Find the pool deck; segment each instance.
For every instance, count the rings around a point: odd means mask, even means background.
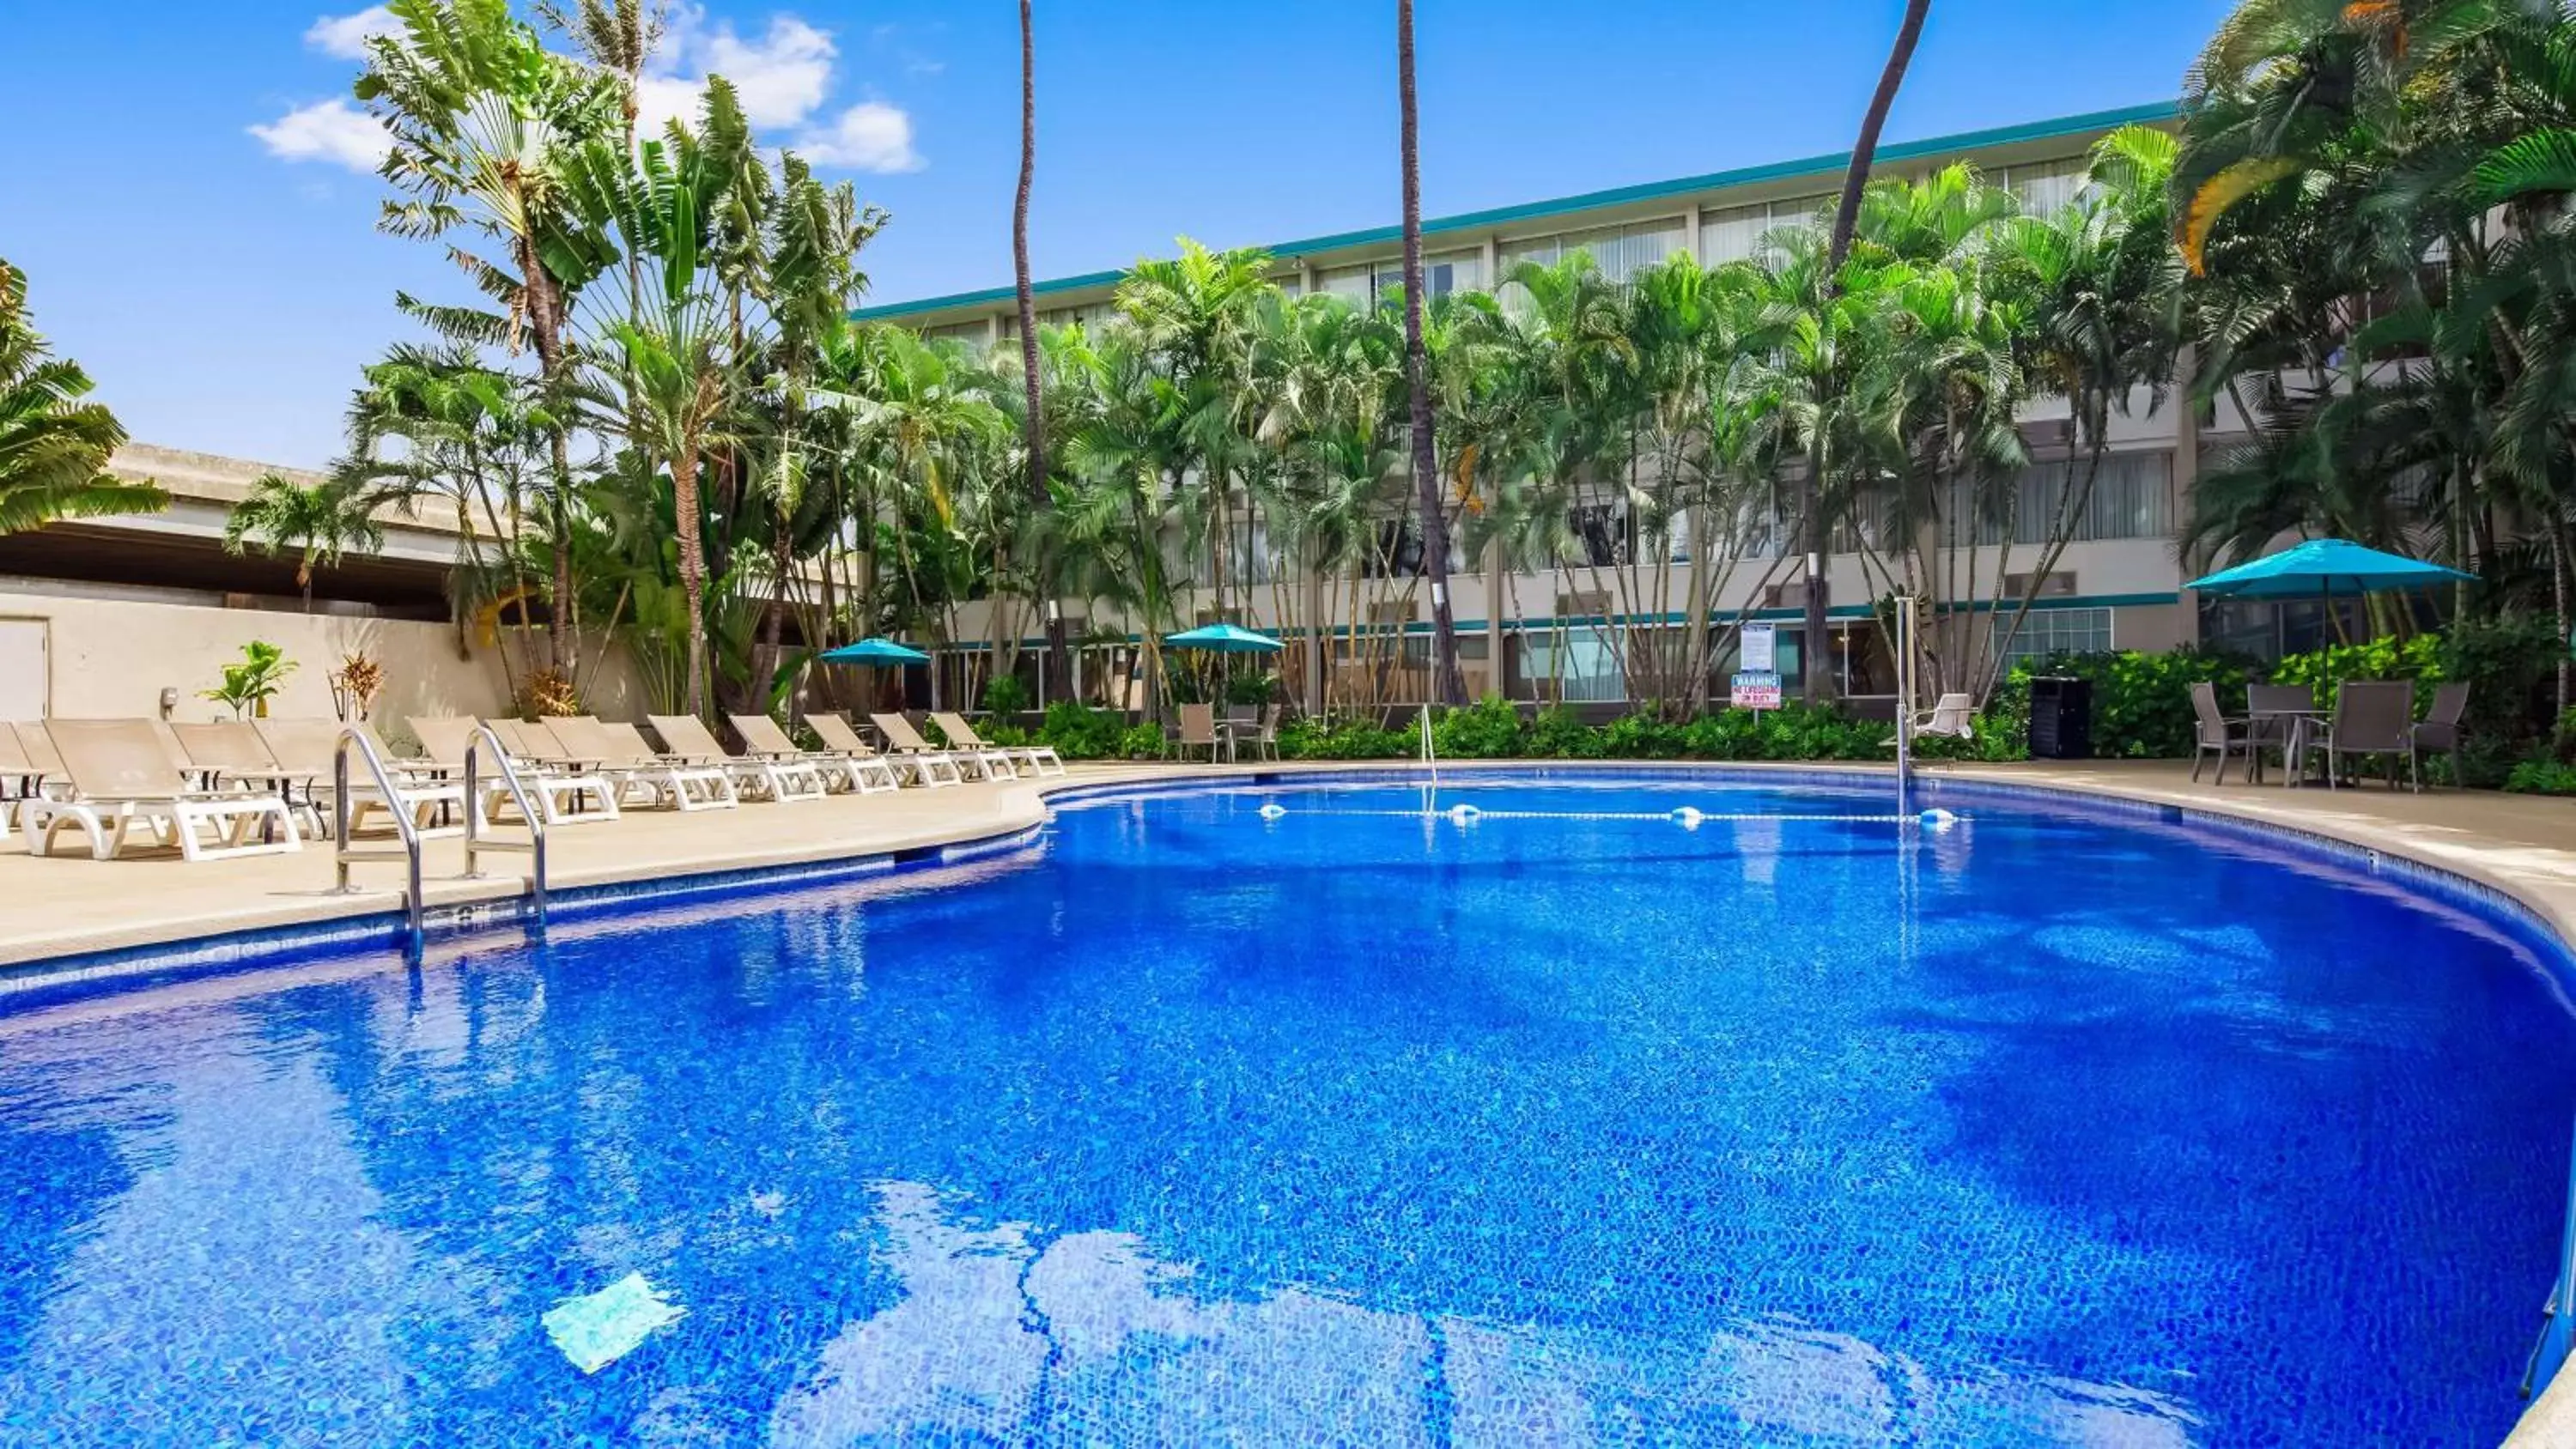
[[[1237,766],[1079,765],[1063,776],[684,814],[630,811],[614,822],[559,828],[550,834],[550,884],[558,889],[849,860],[1014,835],[1046,819],[1046,796],[1064,788],[1366,767],[1293,763]],[[1921,778],[1987,781],[2180,807],[2311,832],[2455,872],[2515,896],[2576,943],[2576,802],[2478,792],[2403,793],[2377,785],[2339,791],[2193,783],[2178,762],[2091,761],[1926,767]],[[356,892],[337,894],[330,843],[316,841],[297,853],[189,864],[172,854],[98,862],[80,854],[34,858],[14,833],[0,847],[0,967],[399,911],[399,864],[358,864]],[[464,880],[461,841],[443,838],[427,845],[425,894],[431,910],[508,899],[525,893],[524,856],[501,856],[502,875]],[[2507,1442],[2508,1449],[2576,1446],[2576,1371],[2535,1404]],[[1851,766],[1855,776],[1886,776],[1887,766]],[[1551,770],[1580,770],[1585,766],[1546,761]]]

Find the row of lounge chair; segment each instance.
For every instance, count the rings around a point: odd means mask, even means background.
[[[533,814],[551,826],[612,820],[624,809],[730,809],[746,799],[788,802],[841,793],[872,793],[1066,771],[1054,749],[992,745],[955,714],[936,713],[949,747],[934,747],[900,714],[870,716],[889,748],[881,754],[837,714],[807,717],[824,748],[803,749],[765,714],[729,717],[745,748],[729,751],[693,716],[646,716],[659,748],[634,725],[584,716],[536,721],[419,716],[406,721],[422,748],[418,757],[397,756],[370,732],[368,739],[392,772],[387,785],[353,769],[346,802],[352,831],[399,811],[425,836],[458,833],[467,814],[487,824],[514,799],[496,763],[476,781],[470,800],[462,771],[479,726],[489,725]],[[327,834],[341,724],[323,718],[163,724],[130,719],[0,724],[0,825],[13,813],[32,854],[51,854],[61,834],[78,830],[98,860],[121,855],[139,831],[191,861],[300,849],[304,833]]]

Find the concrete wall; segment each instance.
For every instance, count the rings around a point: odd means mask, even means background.
[[[490,715],[505,711],[510,701],[496,652],[480,645],[460,659],[455,629],[444,623],[278,612],[0,590],[0,628],[14,621],[44,620],[47,637],[44,713],[61,717],[161,717],[159,698],[164,687],[177,689],[179,701],[168,717],[179,721],[229,718],[227,708],[200,695],[221,683],[220,667],[239,660],[243,645],[256,639],[279,645],[297,666],[270,709],[279,716],[330,716],[335,712],[327,675],[347,653],[362,649],[383,665],[386,682],[374,710],[376,720],[397,723],[407,715]],[[644,697],[622,649],[612,647],[596,672],[585,666],[590,703],[606,718],[636,718],[644,711]],[[26,713],[27,680],[0,682],[0,717]]]

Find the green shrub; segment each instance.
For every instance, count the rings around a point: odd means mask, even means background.
[[[1518,757],[1523,751],[1523,726],[1518,709],[1502,696],[1490,694],[1473,706],[1442,712],[1434,721],[1434,743],[1439,757],[1446,759],[1505,759]]]
[[[2387,637],[2357,643],[2329,645],[2316,650],[2285,656],[2268,672],[2271,684],[2311,685],[2320,701],[2330,702],[2340,685],[2349,680],[2417,680],[2419,711],[2429,700],[2432,683],[2447,677],[2440,657],[2441,641],[2437,635],[2418,635],[2403,642]]]
[[[1278,699],[1281,692],[1281,681],[1275,673],[1259,672],[1232,676],[1226,682],[1224,690],[1225,703],[1239,707],[1254,707],[1268,705]]]
[[[1573,711],[1561,705],[1552,705],[1539,711],[1527,726],[1523,742],[1527,755],[1533,758],[1601,758],[1601,748],[1597,732],[1585,725]]]
[[[1120,713],[1091,708],[1074,701],[1057,701],[1048,707],[1037,737],[1068,761],[1125,757],[1127,727]]]
[[[1167,753],[1168,743],[1162,727],[1154,723],[1141,723],[1123,728],[1117,752],[1118,757],[1128,759],[1147,759],[1160,758]]]
[[[1031,707],[1028,686],[1015,676],[1002,675],[987,681],[981,696],[981,709],[997,717],[1022,713]]]
[[[2016,667],[1988,705],[1988,715],[2004,715],[2014,733],[2026,739],[2029,679],[2037,675],[2082,678],[2090,684],[2091,748],[2096,757],[2181,758],[2192,754],[2196,717],[2189,695],[2193,683],[2215,684],[2221,711],[2241,715],[2246,703],[2245,688],[2250,662],[2240,655],[2187,648],[2165,653],[2129,651],[2061,654]]]
[[[2506,783],[2515,763],[2548,748],[2561,762],[2576,758],[2576,742],[2555,719],[2555,677],[2561,646],[2553,623],[2541,617],[2454,621],[2438,645],[2441,677],[2468,684],[2471,693],[2463,722],[2463,784],[2488,786]]]
[[[1415,731],[1386,729],[1358,718],[1335,719],[1302,716],[1282,726],[1278,749],[1282,759],[1339,760],[1404,758],[1418,754],[1418,735]]]
[[[2576,765],[2565,764],[2553,759],[2529,759],[2514,765],[2505,780],[2503,789],[2513,792],[2552,795],[2576,795]]]

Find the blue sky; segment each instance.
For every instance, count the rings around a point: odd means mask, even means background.
[[[366,126],[346,100],[360,0],[52,4],[14,3],[0,60],[0,133],[16,138],[0,207],[0,253],[30,272],[38,324],[89,369],[137,439],[288,464],[327,460],[357,368],[408,327],[390,305],[396,288],[439,293],[462,286],[430,247],[376,234]],[[1217,246],[1272,241],[1392,223],[1398,216],[1392,3],[1331,0],[1276,6],[1156,0],[1038,0],[1040,175],[1033,210],[1033,261],[1041,277],[1119,266],[1188,234]],[[1437,215],[1846,148],[1892,34],[1901,0],[1565,5],[1562,0],[1417,0],[1426,214]],[[741,83],[765,138],[821,154],[895,219],[864,259],[877,303],[1008,283],[1017,140],[1017,9],[1006,0],[964,4],[710,1],[682,9],[663,92],[715,67]],[[2216,0],[1938,0],[1886,138],[1901,140],[2164,99],[2227,6]]]

